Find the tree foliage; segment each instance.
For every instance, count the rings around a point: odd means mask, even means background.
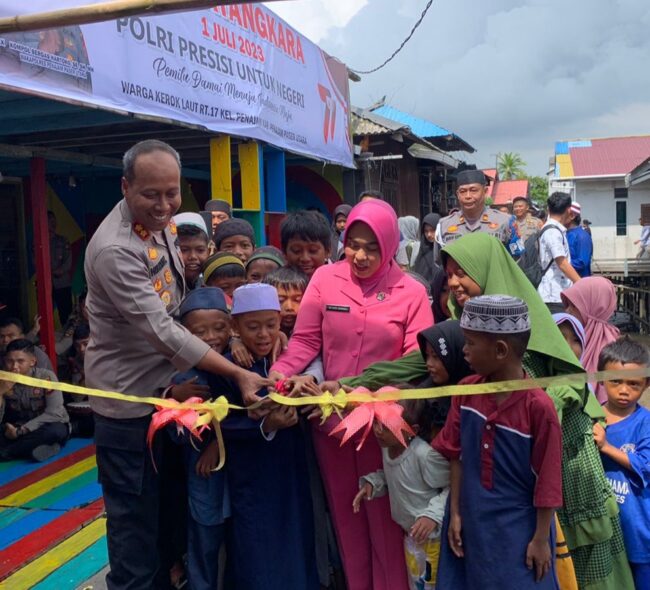
[[[531,200],[538,206],[545,207],[548,196],[548,181],[545,177],[539,176],[528,176],[527,178],[529,182],[529,195]]]
[[[500,180],[506,180],[521,179],[526,177],[525,167],[526,163],[518,153],[510,152],[506,152],[498,155],[497,166]]]

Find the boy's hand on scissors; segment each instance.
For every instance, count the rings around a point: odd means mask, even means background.
[[[353,501],[353,513],[357,513],[360,511],[361,503],[364,500],[368,501],[372,499],[372,495],[373,489],[372,484],[365,482],[359,490],[355,497]]]
[[[535,566],[535,578],[537,582],[541,581],[551,568],[551,551],[548,539],[537,539],[534,537],[527,546],[526,559],[526,565],[530,571]]]
[[[461,533],[462,529],[462,521],[460,515],[451,513],[448,531],[448,537],[451,549],[457,557],[464,557],[464,553]]]
[[[210,388],[206,385],[197,384],[198,377],[196,376],[183,382],[172,386],[171,393],[172,398],[179,402],[183,402],[192,397],[198,397],[206,399],[210,396]]]
[[[410,530],[410,535],[416,543],[421,544],[425,542],[433,532],[438,529],[438,523],[428,517],[420,516],[414,523]]]

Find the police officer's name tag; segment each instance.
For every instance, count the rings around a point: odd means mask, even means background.
[[[346,313],[350,313],[350,307],[348,306],[334,305],[326,305],[326,311],[330,311]]]
[[[167,265],[167,261],[165,256],[163,256],[154,266],[150,268],[150,275],[153,276],[157,274]]]

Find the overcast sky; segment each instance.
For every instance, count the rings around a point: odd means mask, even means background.
[[[400,109],[432,121],[463,137],[478,150],[467,159],[481,167],[493,166],[497,152],[518,151],[527,161],[530,174],[544,174],[556,140],[643,134],[650,134],[650,1],[641,0],[435,0],[416,35],[393,62],[380,71],[351,84],[351,99],[356,106],[368,106],[386,94],[387,102]],[[353,68],[366,70],[380,64],[403,40],[426,4],[426,0],[298,0],[269,3],[270,7],[302,33]]]

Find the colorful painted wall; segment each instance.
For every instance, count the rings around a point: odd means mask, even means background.
[[[83,271],[84,253],[86,244],[102,221],[120,199],[120,174],[113,175],[75,178],[63,177],[48,180],[48,209],[55,213],[57,220],[57,233],[67,238],[71,245],[72,257],[73,294],[78,295],[83,292],[85,285]],[[289,211],[316,207],[330,220],[332,211],[343,201],[343,170],[340,166],[304,165],[290,165],[286,167],[286,187],[287,207]],[[28,317],[33,317],[36,313],[35,274],[33,259],[33,227],[29,199],[25,198],[26,246],[28,285]],[[210,184],[208,180],[183,179],[181,211],[200,211],[210,196]],[[241,177],[237,172],[233,177],[233,202],[241,202]],[[270,231],[267,219],[266,230]]]
[[[286,175],[287,207],[289,211],[301,209],[318,208],[329,220],[335,208],[344,201],[343,176],[343,167],[329,165],[325,166],[319,165],[299,165],[297,166],[287,166]]]
[[[60,178],[50,179],[48,183],[48,210],[53,211],[57,219],[57,233],[65,237],[71,243],[72,265],[72,287],[73,295],[78,296],[86,288],[83,272],[84,255],[86,244],[104,218],[121,199],[120,184],[120,174],[114,176],[90,177],[75,178],[71,183],[70,178]],[[32,318],[36,313],[35,268],[33,258],[33,225],[29,199],[25,198],[26,246],[28,284],[27,293],[28,317]],[[209,185],[207,181],[192,180],[188,181],[184,179],[182,185],[182,195],[183,199],[181,211],[198,211],[208,197]]]

